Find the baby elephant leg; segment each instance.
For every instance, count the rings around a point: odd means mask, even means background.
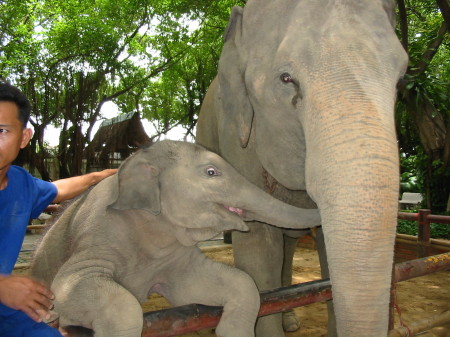
[[[216,330],[216,334],[221,337],[255,337],[254,327],[260,304],[260,298],[259,293],[253,280],[245,273],[239,270],[208,259],[201,254],[194,260],[191,260],[187,265],[192,268],[188,270],[184,270],[183,274],[172,274],[166,290],[162,295],[168,299],[170,303],[176,306],[194,303],[215,306],[224,306],[224,311]]]
[[[83,326],[94,330],[95,337],[140,337],[142,332],[143,322],[143,318],[141,306],[135,297],[120,285],[115,282],[108,276],[91,274],[87,275],[76,275],[73,274],[66,278],[55,278],[52,288],[55,295],[55,310],[60,313],[60,327],[71,325],[76,326]]]

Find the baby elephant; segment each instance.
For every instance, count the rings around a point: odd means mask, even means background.
[[[116,175],[108,177],[69,206],[46,234],[37,250],[32,267],[32,275],[49,286],[56,296],[54,306],[60,317],[60,326],[80,326],[94,330],[95,337],[140,337],[143,326],[143,316],[140,304],[153,292],[159,293],[175,306],[195,303],[225,307],[216,331],[222,337],[254,337],[254,326],[259,308],[259,294],[253,280],[242,271],[207,259],[195,245],[199,241],[209,239],[225,230],[248,231],[245,220],[255,220],[267,223],[276,223],[289,228],[306,228],[321,225],[318,210],[300,209],[280,202],[247,181],[219,156],[195,144],[171,141],[162,141],[139,151],[124,162]]]

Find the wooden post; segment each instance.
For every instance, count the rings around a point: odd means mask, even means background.
[[[418,215],[418,256],[419,258],[431,255],[430,252],[430,246],[431,242],[430,237],[430,221],[428,217],[431,213],[431,210],[427,209],[420,209]]]

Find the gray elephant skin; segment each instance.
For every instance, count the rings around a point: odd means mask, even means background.
[[[203,102],[197,126],[196,142],[219,154],[251,182],[285,202],[301,207],[319,207],[333,292],[338,335],[342,337],[359,336],[386,337],[388,326],[388,309],[398,202],[399,166],[393,111],[396,97],[396,84],[406,69],[407,56],[395,34],[395,2],[387,0],[248,0],[244,8],[233,7],[216,77],[210,86]],[[250,225],[250,233],[232,233],[235,265],[253,277],[260,291],[289,284],[291,280],[289,272],[295,240],[276,227]],[[256,333],[258,337],[284,337],[281,314],[258,319]]]
[[[170,141],[162,141],[139,151],[124,162],[116,175],[107,178],[70,205],[46,233],[36,251],[31,270],[32,276],[50,286],[55,295],[54,307],[60,316],[60,326],[80,326],[94,330],[96,337],[140,337],[143,326],[142,304],[152,292],[159,293],[175,306],[193,303],[224,306],[224,313],[215,332],[224,337],[239,337],[254,336],[254,327],[259,307],[259,294],[253,280],[242,271],[207,259],[194,244],[210,238],[225,230],[248,230],[244,220],[256,220],[294,228],[303,228],[321,223],[318,210],[300,209],[281,202],[251,184],[219,156],[196,144]],[[299,223],[298,218],[306,220]]]

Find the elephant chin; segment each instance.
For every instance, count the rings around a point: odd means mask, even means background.
[[[196,224],[190,224],[190,227],[185,227],[186,223],[180,224],[176,226],[175,235],[178,241],[185,246],[192,246],[202,241],[208,240],[216,236],[225,231],[234,230],[246,232],[250,230],[244,221],[248,221],[244,217],[245,211],[239,208],[226,206],[216,209],[218,214],[223,214],[219,217],[210,217],[207,213],[206,216],[199,215],[196,220]]]
[[[222,226],[212,227],[199,229],[193,228],[184,228],[178,232],[177,238],[180,243],[185,246],[192,246],[200,242],[205,241],[211,239],[215,237],[224,231],[229,230],[235,230],[235,227],[227,229]],[[239,228],[240,231],[248,231],[249,229],[244,225]]]

